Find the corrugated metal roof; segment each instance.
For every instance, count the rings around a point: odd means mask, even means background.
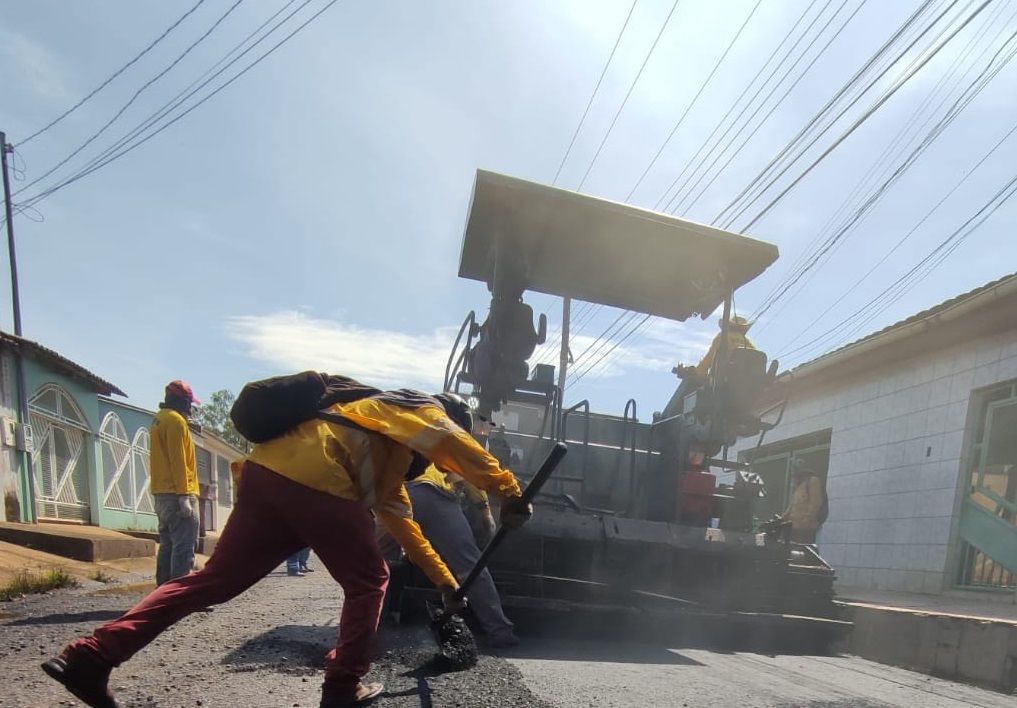
[[[864,343],[874,340],[908,326],[924,321],[950,309],[959,304],[977,297],[994,289],[1001,285],[1017,279],[1017,273],[1013,273],[990,282],[947,300],[854,341],[794,367],[794,371],[809,367],[821,361]]]
[[[60,373],[73,379],[81,381],[89,386],[97,394],[108,395],[115,394],[126,397],[125,393],[116,386],[56,352],[36,342],[5,332],[0,332],[0,345],[6,348],[18,350],[26,357],[35,359],[48,365]]]

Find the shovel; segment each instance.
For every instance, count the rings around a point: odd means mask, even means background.
[[[441,658],[448,667],[459,670],[473,666],[477,660],[476,644],[473,636],[462,617],[455,613],[445,612],[441,606],[428,603],[428,611],[431,618],[431,629],[439,646]],[[517,503],[524,507],[529,505],[567,453],[567,446],[560,442],[555,444],[545,460],[524,491]],[[454,599],[460,603],[467,595],[469,589],[486,567],[491,556],[511,530],[500,524],[494,535],[485,548],[476,563],[455,593]]]

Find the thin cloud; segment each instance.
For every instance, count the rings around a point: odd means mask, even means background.
[[[0,27],[0,66],[8,65],[10,74],[9,78],[30,88],[42,97],[54,103],[72,103],[77,97],[70,87],[65,77],[65,72],[56,55],[47,48],[24,34]]]
[[[227,318],[226,331],[233,340],[246,346],[250,357],[285,372],[312,369],[351,376],[366,383],[383,387],[411,387],[437,391],[441,386],[447,360],[455,333],[454,329],[442,328],[428,334],[414,335],[380,329],[364,328],[334,320],[322,319],[298,311],[283,311],[265,315],[244,315]]]
[[[677,363],[696,364],[707,350],[716,332],[710,328],[702,325],[678,322],[659,318],[650,318],[640,329],[637,335],[621,343],[601,340],[595,337],[579,334],[570,338],[570,348],[576,358],[570,366],[570,373],[583,376],[584,382],[630,375],[638,371],[668,373]]]
[[[442,327],[430,333],[415,335],[381,329],[365,328],[295,310],[287,310],[264,315],[241,315],[228,318],[225,327],[231,339],[245,346],[250,358],[283,371],[314,369],[348,375],[368,383],[385,387],[414,387],[430,390],[440,389],[456,328]],[[696,363],[708,347],[713,334],[681,323],[651,319],[638,336],[601,358],[613,342],[598,350],[595,338],[581,335],[572,339],[572,350],[578,353],[593,345],[585,359],[576,361],[570,370],[582,371],[592,364],[585,376],[591,380],[620,377],[637,371],[668,372],[677,362]]]

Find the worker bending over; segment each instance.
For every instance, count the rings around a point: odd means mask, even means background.
[[[214,552],[203,570],[163,584],[125,614],[65,648],[59,657],[43,663],[43,670],[92,708],[114,708],[118,705],[108,686],[110,673],[174,624],[195,611],[235,598],[302,548],[311,547],[345,592],[337,644],[327,657],[320,708],[360,705],[380,694],[382,685],[362,682],[370,667],[370,649],[375,636],[389,575],[375,538],[375,516],[442,593],[447,611],[460,609],[453,597],[459,583],[414,522],[404,482],[411,468],[422,469],[432,462],[501,497],[501,523],[513,529],[528,520],[533,508],[519,504],[520,489],[516,480],[460,426],[469,423],[469,413],[459,398],[401,390],[384,392],[329,409],[366,430],[362,430],[315,418],[279,437],[260,444],[235,468],[238,478],[237,501]]]
[[[422,475],[407,483],[407,489],[413,506],[414,518],[439,554],[457,576],[463,579],[475,565],[481,554],[472,529],[464,513],[454,486],[458,476],[431,464]],[[475,581],[469,595],[470,607],[485,633],[489,644],[496,647],[506,647],[518,644],[511,621],[505,616],[495,584],[489,571],[485,568]],[[485,510],[488,528],[493,534],[494,523],[486,495],[465,481],[464,486],[468,504],[478,506],[481,513]]]

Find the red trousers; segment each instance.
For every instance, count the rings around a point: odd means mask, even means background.
[[[371,647],[376,633],[388,580],[388,570],[377,546],[374,520],[364,505],[305,487],[261,466],[248,462],[243,468],[236,505],[204,570],[164,583],[123,616],[97,629],[92,636],[71,644],[70,651],[84,647],[93,650],[114,667],[126,661],[174,623],[192,613],[212,605],[221,604],[241,594],[299,550],[310,546],[343,590],[344,595],[337,646],[326,658],[325,682],[353,685],[369,671]]]

